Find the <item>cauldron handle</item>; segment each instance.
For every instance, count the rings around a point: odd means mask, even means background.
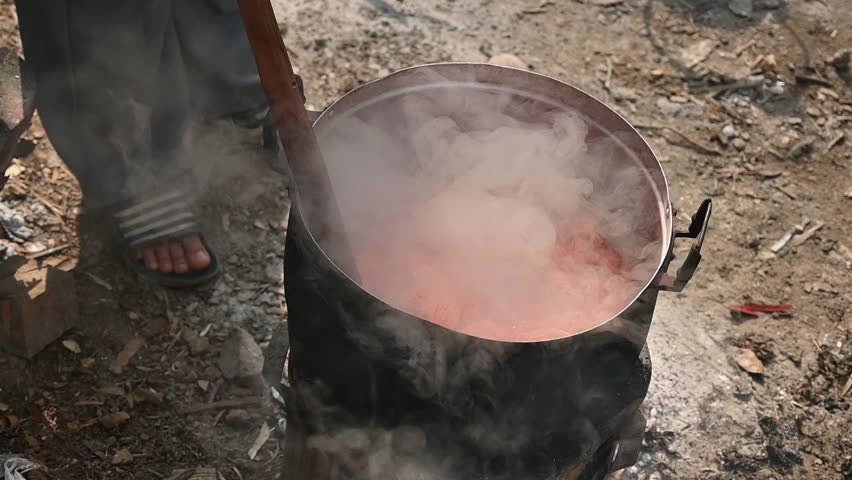
[[[280,32],[270,0],[237,0],[245,29],[255,60],[262,86],[266,94],[293,178],[297,193],[310,195],[311,203],[325,222],[313,222],[311,232],[316,240],[321,241],[333,236],[336,247],[335,263],[351,276],[356,276],[355,262],[346,237],[340,209],[335,197],[330,178],[315,134],[312,128],[312,119],[306,109],[299,85],[300,79],[296,76]]]
[[[712,199],[705,199],[693,216],[689,224],[675,229],[674,238],[691,238],[695,240],[682,264],[678,269],[675,276],[670,275],[667,271],[661,271],[655,280],[654,286],[659,289],[665,291],[681,292],[693,276],[702,258],[701,251],[709,224],[712,207]]]

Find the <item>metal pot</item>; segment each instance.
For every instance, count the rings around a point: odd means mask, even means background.
[[[592,128],[589,136],[606,136],[617,140],[627,160],[640,165],[648,181],[648,201],[643,203],[645,225],[659,237],[659,267],[625,309],[589,331],[564,338],[549,338],[536,342],[493,341],[452,331],[392,307],[369,293],[331,260],[312,235],[298,195],[295,191],[286,247],[285,282],[289,308],[290,378],[288,449],[301,442],[301,457],[319,456],[325,462],[309,462],[312,478],[331,478],[333,472],[349,472],[336,478],[527,478],[602,478],[609,472],[635,463],[645,423],[638,409],[647,391],[651,369],[645,341],[659,290],[682,290],[696,269],[710,211],[710,200],[704,202],[690,225],[674,223],[665,175],[651,148],[628,122],[604,104],[576,88],[555,79],[525,71],[487,64],[431,64],[401,71],[348,93],[325,111],[313,125],[319,137],[333,130],[336,118],[388,108],[394,98],[428,90],[463,92],[499,91],[509,93],[525,115],[570,108],[583,114]],[[667,274],[674,240],[677,236],[697,239],[676,275]]]

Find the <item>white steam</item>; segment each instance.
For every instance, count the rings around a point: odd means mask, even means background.
[[[479,337],[511,341],[537,341],[568,336],[596,327],[628,305],[654,273],[661,256],[659,215],[648,178],[615,140],[604,135],[574,110],[542,108],[543,104],[484,90],[471,90],[460,96],[437,90],[384,101],[353,116],[333,117],[332,125],[318,132],[363,288],[389,304],[443,326]],[[333,259],[334,246],[322,245]]]

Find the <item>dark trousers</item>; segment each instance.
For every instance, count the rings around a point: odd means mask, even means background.
[[[190,122],[199,117],[219,117],[260,107],[266,102],[235,0],[18,0],[16,4],[27,67],[36,82],[36,107],[54,147],[81,183],[87,206],[106,206],[156,188],[175,175],[175,160]]]

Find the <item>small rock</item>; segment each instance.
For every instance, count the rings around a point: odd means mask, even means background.
[[[251,421],[251,417],[249,413],[245,410],[241,409],[230,410],[225,416],[224,419],[225,424],[234,427],[240,428],[247,427]]]
[[[822,111],[815,107],[807,107],[806,112],[812,117],[821,117],[822,115]]]
[[[739,151],[743,151],[746,147],[746,141],[741,138],[736,138],[732,141],[732,145]]]
[[[133,456],[128,449],[125,448],[118,451],[113,457],[111,461],[112,465],[123,465],[131,463],[133,460]]]
[[[669,97],[669,100],[674,103],[680,104],[684,104],[688,102],[688,98],[681,96],[677,95],[673,95]]]
[[[262,371],[264,360],[263,352],[254,339],[251,334],[241,328],[237,328],[233,333],[229,339],[223,345],[219,361],[219,367],[224,377],[229,380],[240,379],[248,379],[260,375]]]
[[[522,69],[527,69],[528,65],[523,62],[520,58],[515,55],[507,53],[501,53],[493,56],[489,59],[488,63],[496,65],[515,68]]]
[[[33,234],[33,230],[26,226],[25,218],[19,213],[0,202],[0,224],[5,229],[8,234],[23,240],[31,238]]]
[[[735,128],[732,124],[727,124],[720,132],[718,136],[719,139],[722,144],[726,145],[734,138],[738,137],[738,133]]]
[[[729,0],[728,5],[729,9],[736,15],[747,18],[751,17],[753,10],[753,4],[752,0]]]
[[[34,204],[30,206],[30,211],[34,214],[40,216],[48,215],[49,211],[45,206],[40,203],[34,203]]]
[[[813,282],[809,282],[804,285],[804,290],[808,293],[820,293],[818,292],[833,294],[837,294],[837,289],[833,286],[826,282],[818,281]]]
[[[775,72],[777,68],[777,62],[776,58],[774,54],[770,54],[760,59],[756,66],[756,67],[763,72]]]
[[[746,349],[740,349],[740,351],[735,360],[736,360],[737,365],[745,371],[752,374],[759,375],[764,375],[765,371],[765,367],[761,361],[752,350]]]
[[[638,101],[640,97],[638,93],[633,89],[625,87],[614,87],[609,90],[615,100],[620,101],[624,101],[633,102]]]
[[[209,351],[210,347],[209,338],[200,336],[195,332],[189,329],[185,329],[182,335],[182,337],[193,355],[199,355]]]
[[[850,64],[850,58],[852,55],[852,50],[848,49],[842,49],[837,52],[831,57],[829,61],[837,70],[846,72],[845,71],[849,70]]]

